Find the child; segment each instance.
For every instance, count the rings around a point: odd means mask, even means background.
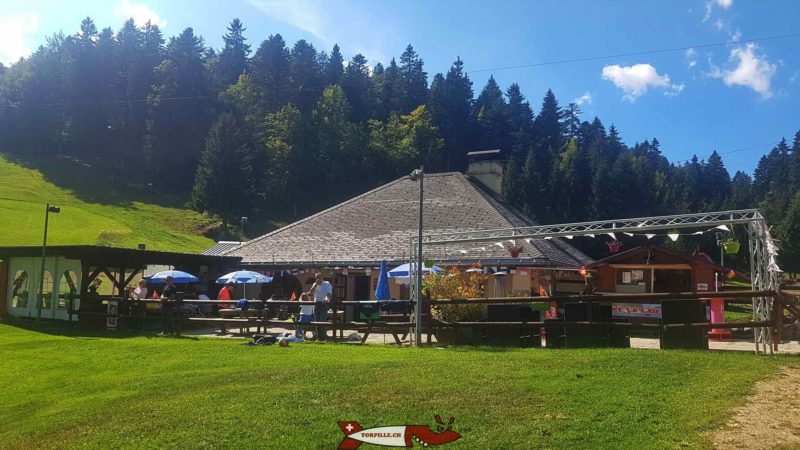
[[[315,306],[312,302],[308,304],[300,304],[300,317],[297,323],[309,323],[313,320]],[[300,326],[296,326],[295,332],[295,336],[299,338],[305,338],[305,333]],[[302,293],[299,298],[300,302],[311,302],[311,297],[306,293]]]

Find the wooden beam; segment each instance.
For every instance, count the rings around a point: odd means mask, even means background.
[[[691,293],[687,292],[675,293],[612,294],[606,295],[564,295],[544,297],[512,297],[430,300],[425,303],[432,305],[463,304],[482,304],[550,302],[554,301],[559,303],[574,302],[598,302],[602,303],[619,302],[648,303],[657,303],[664,300],[690,300],[720,298],[724,299],[731,298],[731,299],[761,297],[775,297],[776,293],[772,291],[726,291],[722,292],[703,292]]]

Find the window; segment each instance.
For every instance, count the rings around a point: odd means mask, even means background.
[[[74,301],[78,291],[77,286],[77,274],[73,271],[65,271],[62,275],[58,287],[59,291],[57,308],[60,310],[67,310],[71,302]]]
[[[12,294],[12,308],[27,308],[29,296],[29,278],[27,272],[23,270],[18,270],[15,275]]]
[[[46,310],[51,308],[52,304],[53,284],[54,282],[52,274],[50,271],[45,271],[44,273],[41,296],[41,307]]]
[[[644,285],[645,279],[644,274],[644,270],[617,270],[617,284],[634,285]]]

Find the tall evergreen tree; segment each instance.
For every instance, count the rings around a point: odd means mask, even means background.
[[[217,62],[215,66],[216,78],[222,89],[237,82],[241,74],[245,73],[247,65],[247,59],[250,53],[250,45],[246,43],[246,39],[243,34],[246,29],[239,19],[235,18],[230,24],[227,29],[227,33],[223,36],[224,47],[220,53]]]
[[[172,37],[166,48],[166,59],[155,70],[156,80],[149,98],[149,116],[147,130],[148,134],[145,140],[145,154],[149,162],[148,173],[152,175],[154,184],[179,191],[187,191],[191,187],[194,169],[198,163],[203,143],[204,136],[209,128],[212,102],[204,64],[206,52],[202,38],[195,35],[192,28],[187,28],[176,37]]]
[[[407,114],[427,101],[428,95],[427,74],[423,68],[423,61],[409,43],[400,58],[399,73],[401,82],[400,87],[399,105],[400,109],[394,111],[402,114]]]
[[[338,44],[335,44],[332,49],[331,53],[324,67],[324,82],[326,85],[341,84],[344,73],[343,57]],[[363,63],[367,63],[365,59]]]
[[[369,117],[372,108],[370,92],[370,76],[366,58],[362,54],[358,54],[353,57],[345,70],[341,84],[351,108],[351,117],[352,121],[360,123],[366,121]]]
[[[317,57],[317,53],[313,45],[304,40],[298,40],[291,51],[291,76],[293,96],[292,103],[296,105],[302,112],[310,112],[319,98],[323,89],[322,82],[320,75],[321,72]]]
[[[199,162],[192,192],[192,202],[195,209],[216,214],[222,219],[225,226],[246,214],[250,207],[250,182],[251,168],[248,164],[248,136],[244,135],[234,116],[224,112],[211,127]]]
[[[432,85],[429,103],[433,122],[439,129],[444,140],[445,164],[446,170],[463,170],[466,166],[466,154],[474,144],[475,131],[473,125],[472,110],[473,96],[472,83],[468,76],[463,69],[463,61],[458,57],[451,66],[446,75],[438,81],[434,79],[436,86]]]
[[[266,111],[275,111],[287,103],[290,97],[291,81],[291,70],[290,55],[284,40],[280,34],[276,34],[263,41],[257,50],[251,61],[253,82],[261,92],[262,102]]]

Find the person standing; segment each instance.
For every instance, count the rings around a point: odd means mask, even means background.
[[[161,335],[175,334],[175,329],[174,322],[177,305],[177,289],[171,276],[166,276],[166,285],[161,295],[161,308],[163,329]]]
[[[313,297],[315,303],[314,312],[315,321],[319,322],[323,322],[327,321],[328,305],[332,298],[333,287],[330,282],[324,280],[322,273],[317,273],[315,276],[315,281],[308,293]],[[325,331],[321,332],[318,340],[324,340],[326,335]]]
[[[136,288],[128,290],[128,298],[131,302],[130,314],[135,317],[132,322],[132,328],[137,331],[141,330],[145,313],[145,309],[143,301],[147,299],[148,290],[146,284],[146,280],[143,279],[139,280]]]
[[[300,308],[300,313],[298,321],[298,324],[303,323],[309,323],[313,320],[315,312],[315,304],[312,304],[310,296],[306,292],[300,295],[299,302],[309,302],[307,303],[301,303]],[[305,331],[298,325],[296,325],[295,330],[295,336],[299,338],[305,338]]]

